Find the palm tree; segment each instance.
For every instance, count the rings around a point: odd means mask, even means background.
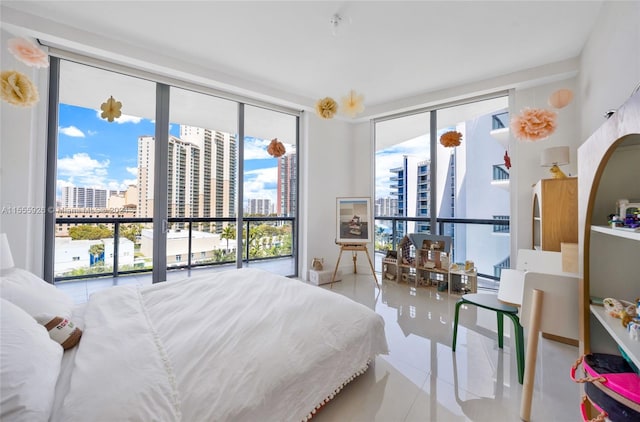
[[[227,243],[226,251],[228,254],[229,250],[229,239],[235,239],[236,237],[236,230],[234,225],[228,225],[223,228],[221,235],[221,239],[226,239]]]
[[[93,257],[93,261],[94,265],[100,265],[97,263],[101,262],[103,266],[104,264],[104,252],[105,248],[104,244],[100,243],[101,244],[94,244],[90,246],[89,251],[90,255]]]

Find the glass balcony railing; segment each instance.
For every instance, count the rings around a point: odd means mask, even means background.
[[[509,172],[504,164],[500,164],[498,165],[493,165],[493,176],[492,180],[494,181],[498,181],[509,180]]]
[[[55,282],[100,277],[116,277],[120,275],[147,272],[153,270],[153,230],[152,219],[115,217],[95,218],[62,218],[56,218],[54,272]],[[185,217],[169,218],[166,236],[166,269],[189,269],[197,267],[235,264],[237,248],[235,218]],[[242,261],[246,263],[280,258],[295,259],[295,217],[265,217],[243,217]]]

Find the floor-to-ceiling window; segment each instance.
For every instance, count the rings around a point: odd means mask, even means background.
[[[376,152],[375,157],[375,204],[376,228],[375,245],[377,251],[393,249],[400,239],[407,234],[419,232],[430,233],[430,228],[427,220],[429,216],[429,199],[428,195],[429,179],[429,165],[431,153],[429,145],[430,121],[428,113],[423,112],[377,121],[375,125]],[[416,221],[417,216],[421,218],[420,222]]]
[[[166,241],[167,266],[172,267],[189,267],[220,263],[234,263],[236,246],[234,227],[237,214],[237,147],[238,107],[236,102],[189,90],[172,87],[170,91],[170,119],[167,164],[167,191],[169,228]]]
[[[296,142],[297,122],[295,117],[284,113],[248,105],[244,110],[243,189],[243,204],[244,208],[243,231],[244,246],[243,257],[250,262],[259,262],[263,265],[272,260],[284,256],[291,256],[295,249],[298,181],[298,166]],[[293,271],[293,268],[283,268],[276,271]],[[292,266],[297,264],[296,260],[290,260]]]
[[[494,271],[509,262],[510,246],[509,226],[499,224],[508,222],[510,212],[509,189],[509,170],[505,165],[504,158],[508,145],[502,143],[493,131],[501,126],[508,129],[508,96],[500,97],[437,109],[438,134],[437,151],[438,166],[436,191],[436,213],[440,223],[440,234],[453,237],[453,257],[456,262],[472,261],[480,274],[490,277],[499,277],[499,271]],[[459,147],[445,147],[440,141],[440,137],[446,132],[456,132],[462,136]],[[486,276],[482,284],[486,287],[496,287]],[[471,221],[466,224],[459,220]],[[500,230],[493,229],[500,226]]]
[[[378,119],[374,122],[375,134],[375,201],[377,266],[387,250],[396,249],[399,239],[408,233],[426,233],[451,236],[453,240],[453,258],[456,262],[472,260],[481,275],[486,275],[485,287],[494,287],[500,269],[509,263],[509,234],[508,225],[509,207],[508,168],[503,164],[508,142],[500,142],[508,137],[496,136],[496,129],[508,127],[508,97],[504,94],[405,113]],[[448,132],[461,139],[458,146],[441,144],[442,135]]]
[[[59,278],[113,273],[115,264],[120,272],[153,268],[153,250],[141,248],[140,234],[152,228],[153,198],[147,194],[154,186],[153,156],[149,154],[149,144],[143,145],[142,139],[153,139],[155,131],[155,83],[148,81],[69,61],[61,60],[59,68],[57,142],[55,146],[56,169],[48,183],[55,186],[55,217],[60,221],[54,229],[54,277]],[[111,109],[115,114],[107,114]]]
[[[136,76],[66,60],[53,58],[50,96],[55,107],[50,113],[50,122],[57,122],[55,131],[49,130],[48,187],[47,202],[56,208],[55,217],[47,222],[47,242],[53,252],[45,257],[46,274],[51,281],[148,271],[161,268],[176,269],[208,265],[247,265],[253,260],[280,259],[267,269],[285,275],[297,275],[297,246],[296,235],[298,112],[262,105],[257,107],[203,88],[155,81],[152,75]],[[254,221],[246,232],[250,241],[242,241],[244,225],[254,218],[251,199],[269,199],[269,205],[261,205],[260,214],[270,221]],[[280,138],[288,151],[283,157],[273,158],[267,151],[268,141]],[[251,189],[262,182],[264,190]],[[237,254],[248,246],[248,254]],[[286,202],[278,201],[278,196],[286,197]],[[281,178],[279,168],[287,169]],[[245,161],[237,161],[243,152]]]

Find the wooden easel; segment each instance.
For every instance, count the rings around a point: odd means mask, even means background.
[[[331,282],[331,288],[332,288],[342,255],[343,251],[352,251],[352,255],[354,270],[354,274],[357,274],[357,251],[363,251],[366,255],[376,284],[379,289],[380,287],[377,278],[366,244],[351,244],[339,243],[340,247],[341,247],[339,257],[336,264],[332,277]]]

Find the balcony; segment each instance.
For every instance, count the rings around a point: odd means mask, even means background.
[[[493,186],[499,187],[508,191],[509,191],[510,181],[509,171],[504,164],[500,164],[496,165],[493,165],[493,175],[491,183],[492,187]]]
[[[56,222],[56,241],[54,277],[56,282],[120,276],[151,272],[154,264],[152,218],[63,218],[57,217]],[[173,217],[169,219],[166,262],[168,270],[189,270],[199,267],[236,267],[236,249],[235,230],[225,233],[225,227],[235,226],[235,218],[187,217]],[[291,217],[244,217],[243,224],[242,260],[245,266],[254,265],[259,262],[283,262],[278,266],[289,268],[283,275],[296,275],[295,234],[295,218]],[[66,233],[74,226],[86,226],[103,229],[104,233],[94,240],[72,240]]]
[[[510,131],[508,127],[503,127],[505,128],[501,128],[495,129],[490,131],[490,135],[496,139],[503,147],[506,150],[508,150],[509,143],[510,137]]]

